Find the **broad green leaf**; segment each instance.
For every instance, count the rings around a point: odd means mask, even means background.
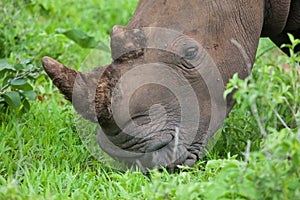
[[[33,89],[33,88],[27,81],[25,84],[21,85],[12,85],[12,88],[17,89],[19,89],[25,91],[32,91]]]
[[[83,48],[96,48],[105,51],[109,52],[109,48],[102,42],[101,41],[97,41],[94,37],[88,35],[84,32],[78,29],[73,29],[67,30],[61,29],[57,29],[57,32],[64,34],[67,37],[72,40],[76,43]]]
[[[229,87],[231,88],[226,89],[223,95],[223,98],[226,99],[226,97],[236,88],[233,87]]]
[[[25,99],[22,101],[23,108],[27,113],[30,109],[30,104],[27,99]]]
[[[25,69],[26,67],[26,70],[32,70],[36,67],[32,64],[27,64],[29,65],[26,65]]]
[[[22,64],[18,63],[14,65],[14,67],[16,70],[20,70],[24,69],[24,66]]]
[[[36,92],[32,91],[20,91],[20,94],[25,97],[29,99],[30,100],[34,100],[35,99],[37,95]]]
[[[27,82],[28,81],[24,78],[19,78],[21,79],[15,79],[10,82],[11,85],[14,86],[21,86],[26,84]]]
[[[0,71],[5,70],[10,70],[15,71],[14,67],[7,62],[6,60],[2,59],[0,61]]]
[[[20,60],[20,64],[25,65],[30,63],[32,61],[29,59],[19,58]]]
[[[6,103],[13,108],[16,108],[20,106],[21,104],[21,98],[18,92],[12,91],[10,92],[8,92],[4,94],[3,95],[4,98]]]

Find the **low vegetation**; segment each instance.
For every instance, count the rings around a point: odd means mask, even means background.
[[[109,1],[105,0],[77,1],[50,1],[34,0],[14,1],[2,0],[0,6],[0,79],[0,199],[298,199],[300,194],[300,95],[299,54],[294,54],[293,49],[300,41],[290,36],[292,44],[287,47],[291,49],[291,58],[284,55],[267,39],[261,39],[252,75],[242,81],[235,75],[228,85],[227,92],[238,89],[234,96],[237,103],[230,115],[218,133],[219,137],[218,141],[212,150],[192,168],[182,167],[178,172],[170,173],[166,170],[150,172],[146,175],[136,170],[120,171],[101,161],[94,158],[85,147],[77,133],[73,108],[59,93],[42,71],[40,61],[42,56],[49,55],[76,69],[80,68],[86,57],[96,50],[108,52],[109,32],[114,24],[125,25],[134,10],[137,0],[123,0]],[[97,60],[99,64],[109,62],[109,57],[102,57]]]

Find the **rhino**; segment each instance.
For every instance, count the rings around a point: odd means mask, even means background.
[[[239,77],[243,79],[251,73],[260,37],[268,37],[278,46],[289,42],[288,33],[293,34],[296,38],[300,38],[300,1],[296,0],[200,0],[140,0],[132,17],[126,27],[116,25],[111,30],[111,49],[112,63],[106,66],[95,67],[92,71],[84,73],[67,67],[55,60],[46,56],[42,58],[42,64],[46,72],[60,91],[73,105],[76,111],[86,119],[99,124],[101,128],[98,133],[98,142],[103,151],[115,159],[122,161],[130,165],[135,165],[150,169],[158,167],[174,168],[179,165],[193,166],[205,153],[205,149],[209,141],[220,127],[235,103],[231,93],[225,99],[223,95],[226,85],[232,76],[237,73]],[[288,54],[288,49],[281,49]],[[300,50],[299,45],[295,51]]]

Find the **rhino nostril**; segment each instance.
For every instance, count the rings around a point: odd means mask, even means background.
[[[170,143],[173,139],[172,135],[168,135],[156,141],[148,147],[147,146],[146,153],[147,153],[155,151],[160,149],[164,147]]]

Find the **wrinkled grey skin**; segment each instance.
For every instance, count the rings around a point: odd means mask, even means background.
[[[212,108],[215,104],[221,110],[222,99],[215,101],[210,99],[211,92],[204,77],[197,73],[197,66],[190,65],[197,56],[203,60],[201,66],[206,60],[206,56],[198,48],[190,54],[190,48],[185,47],[194,44],[188,40],[175,48],[180,56],[158,49],[146,48],[154,36],[143,31],[142,27],[161,27],[179,32],[191,38],[199,44],[212,59],[221,76],[210,77],[210,82],[217,84],[221,80],[224,88],[233,74],[237,73],[241,79],[248,76],[252,67],[260,36],[269,37],[279,46],[284,43],[288,43],[287,32],[293,33],[296,38],[300,38],[300,0],[293,0],[246,0],[140,0],[134,15],[126,27],[115,26],[111,33],[111,46],[113,63],[105,67],[99,67],[88,73],[83,73],[70,69],[48,57],[43,58],[43,66],[50,77],[66,98],[72,102],[77,112],[87,119],[100,124],[104,133],[99,133],[99,144],[108,154],[117,159],[148,168],[163,166],[172,168],[179,164],[191,166],[203,155],[205,146],[213,134],[222,124],[222,119],[216,122],[213,129],[209,129],[212,115]],[[197,129],[195,134],[192,126],[181,126],[181,106],[178,99],[168,88],[155,84],[148,84],[138,88],[135,93],[130,96],[129,108],[130,114],[129,118],[125,115],[124,106],[130,87],[134,87],[136,83],[133,81],[128,85],[117,84],[121,77],[136,66],[150,63],[161,63],[177,71],[186,79],[195,92],[197,101],[191,101],[201,114],[198,119],[193,119],[197,124]],[[225,104],[225,116],[229,113],[234,103],[230,94],[227,98]],[[169,82],[179,88],[184,87],[185,84],[178,79],[171,77]],[[151,78],[151,74],[141,70],[139,75],[146,79]],[[133,123],[143,128],[130,128],[130,123]],[[140,31],[129,32],[133,29],[139,29]],[[118,112],[113,112],[113,105]]]

